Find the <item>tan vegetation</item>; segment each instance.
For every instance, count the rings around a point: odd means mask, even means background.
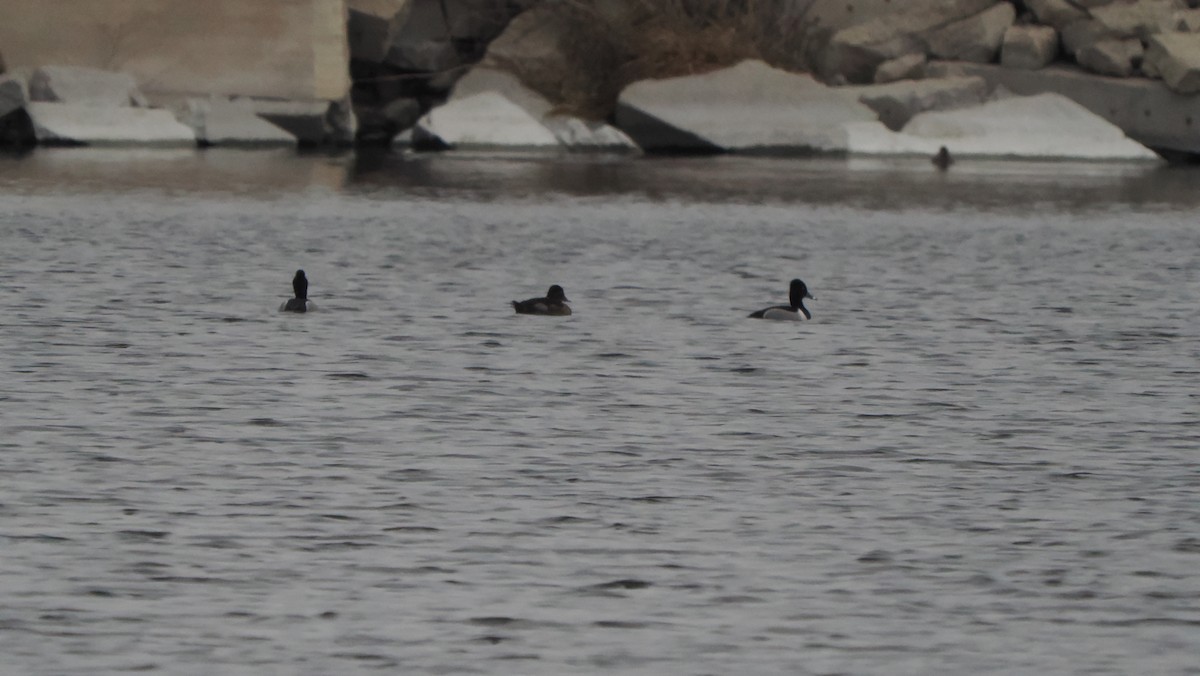
[[[731,65],[748,58],[760,58],[762,34],[756,9],[758,0],[542,0],[515,29],[526,33],[512,42],[523,47],[512,51],[494,51],[488,56],[494,65],[515,74],[524,84],[551,100],[561,112],[598,120],[610,115],[623,88],[636,80],[702,73]],[[540,51],[525,48],[530,40],[553,39],[553,45]]]

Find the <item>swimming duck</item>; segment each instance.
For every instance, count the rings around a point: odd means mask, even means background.
[[[790,284],[790,306],[772,306],[755,312],[749,315],[750,318],[757,318],[775,320],[806,320],[811,319],[811,314],[803,303],[803,299],[807,298],[815,300],[815,297],[810,294],[804,282],[799,279],[793,279]]]
[[[945,171],[954,161],[946,146],[941,146],[939,150],[931,159],[932,163],[939,169]]]
[[[307,299],[308,280],[303,270],[297,270],[292,281],[294,293],[294,297],[290,299],[281,307],[281,311],[303,313],[313,308]]]
[[[565,303],[569,302],[562,287],[558,285],[554,285],[549,288],[546,296],[542,298],[533,298],[522,301],[511,301],[517,314],[556,315],[564,316],[572,314],[571,308]]]

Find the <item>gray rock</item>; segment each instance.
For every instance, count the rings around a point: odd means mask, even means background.
[[[100,106],[83,103],[29,102],[26,107],[38,142],[47,145],[165,145],[178,146],[195,145],[196,141],[192,130],[177,121],[170,111],[160,109],[108,106]]]
[[[1040,23],[1056,28],[1060,30],[1072,22],[1089,18],[1087,11],[1081,6],[1068,0],[1026,0],[1026,5]]]
[[[759,61],[746,61],[736,66],[705,74],[658,80],[645,80],[630,85],[620,94],[615,124],[646,151],[733,152],[781,154],[844,153],[848,150],[847,125],[865,121],[878,125],[874,111],[844,95],[822,85],[809,77],[772,68]]]
[[[923,53],[904,55],[884,62],[877,67],[874,77],[875,84],[883,84],[908,79],[919,79],[923,77],[924,69],[927,59]]]
[[[1053,61],[1058,51],[1058,34],[1051,26],[1015,25],[1009,27],[1002,42],[1000,63],[1005,67],[1031,70],[1041,68]]]
[[[1114,39],[1100,40],[1076,52],[1076,61],[1085,68],[1098,74],[1119,77],[1127,77],[1134,73],[1135,60],[1140,60],[1144,52],[1141,42],[1135,38],[1123,39]]]
[[[1082,49],[1098,41],[1112,37],[1107,29],[1099,22],[1093,19],[1085,19],[1068,24],[1062,29],[1060,34],[1063,51],[1073,57]]]
[[[914,81],[904,81],[872,86],[848,87],[837,90],[850,95],[876,112],[881,122],[891,130],[898,131],[913,117],[922,112],[934,110],[944,110],[981,105],[989,96],[989,87],[982,77],[949,77]]]
[[[352,7],[348,9],[347,36],[351,59],[373,62],[382,62],[386,56],[389,48],[389,36],[392,17],[382,17],[370,12],[364,11]]]
[[[1002,43],[1005,33],[1015,20],[1016,15],[1013,5],[1006,3],[1000,3],[972,17],[955,22],[926,34],[924,38],[931,55],[940,59],[960,60],[984,63],[993,61]]]
[[[1200,92],[1200,41],[1194,34],[1184,33],[1163,33],[1151,37],[1144,61],[1148,70],[1156,73],[1170,89],[1180,94],[1189,95]]]
[[[1134,37],[1144,40],[1155,34],[1173,29],[1173,15],[1184,6],[1177,0],[1140,0],[1133,3],[1113,3],[1091,9],[1090,14],[1106,31],[1111,37],[1124,38]]]
[[[147,107],[146,101],[132,75],[125,73],[73,66],[43,66],[34,70],[29,79],[29,95],[31,101],[118,107]]]
[[[808,39],[813,69],[823,80],[832,81],[838,75],[853,83],[864,83],[872,81],[876,69],[883,62],[910,54],[925,53],[925,45],[919,36],[959,20],[974,16],[997,4],[997,0],[940,0],[936,2],[921,2],[911,0],[900,13],[888,3],[876,3],[873,12],[858,8],[846,12],[847,17],[840,21],[826,18],[825,13],[817,12],[807,19],[816,25],[808,29],[813,35]],[[827,2],[826,13],[835,13],[857,3]],[[818,39],[826,31],[832,31],[827,39]],[[837,28],[824,28],[826,20]],[[871,17],[864,21],[855,17],[860,15]]]
[[[462,61],[454,44],[447,40],[425,40],[395,43],[388,51],[384,61],[388,65],[405,71],[445,71],[460,65]]]

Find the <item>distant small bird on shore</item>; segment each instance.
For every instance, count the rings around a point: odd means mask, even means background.
[[[533,298],[521,301],[511,301],[516,313],[521,314],[550,315],[563,316],[572,314],[571,308],[565,303],[569,302],[562,287],[558,285],[552,285],[549,289],[546,296],[541,298]]]
[[[294,293],[294,297],[290,299],[281,307],[281,311],[301,313],[307,312],[311,307],[307,299],[308,281],[306,276],[303,270],[297,270],[292,281]]]
[[[772,320],[810,320],[812,316],[810,312],[803,304],[803,300],[807,298],[815,300],[815,297],[811,295],[805,283],[799,279],[793,279],[790,284],[789,291],[790,306],[773,306],[751,313],[748,317]]]
[[[954,161],[949,152],[946,146],[941,146],[938,152],[933,157],[931,162],[941,170],[946,170]]]

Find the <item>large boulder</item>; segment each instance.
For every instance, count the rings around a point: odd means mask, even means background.
[[[1163,33],[1151,37],[1144,61],[1145,69],[1162,78],[1163,82],[1175,92],[1186,95],[1191,95],[1200,92],[1200,41],[1194,33]]]
[[[562,147],[555,135],[528,112],[499,93],[485,92],[452,101],[431,111],[419,120],[413,131],[413,146],[421,149],[530,149],[557,150]]]
[[[1058,51],[1058,34],[1052,27],[1035,25],[1014,25],[1007,29],[1002,43],[1000,63],[1006,67],[1032,70],[1044,67],[1053,61]]]
[[[224,98],[212,97],[208,98],[188,98],[175,106],[174,111],[177,119],[192,129],[198,144],[202,146],[228,146],[297,145],[296,137],[255,114],[251,108],[243,103],[236,103]]]
[[[1097,74],[1118,77],[1129,77],[1134,71],[1135,61],[1140,61],[1144,52],[1141,41],[1135,38],[1111,39],[1098,41],[1076,52],[1076,60],[1080,65]]]
[[[989,157],[1023,159],[1112,159],[1157,161],[1158,155],[1125,137],[1121,130],[1063,96],[1055,94],[1043,94],[1038,96],[1004,98],[973,108],[923,113],[913,118],[901,133],[885,135],[869,125],[851,126],[851,152],[857,154],[917,154],[931,156],[941,147],[946,147],[955,157]]]
[[[946,110],[981,105],[989,95],[989,87],[982,77],[949,77],[910,81],[902,81],[884,85],[847,87],[837,90],[850,95],[873,110],[879,115],[879,121],[891,130],[900,130],[917,114],[932,110]]]
[[[192,130],[177,121],[170,111],[162,109],[88,105],[76,103],[30,102],[26,107],[38,143],[45,145],[194,145],[196,140]]]
[[[844,153],[847,149],[846,124],[855,121],[876,121],[876,114],[865,106],[817,82],[810,77],[775,69],[759,61],[745,61],[736,66],[700,75],[636,82],[620,94],[615,123],[647,152],[742,152],[786,154],[813,153]]]
[[[147,107],[146,99],[141,93],[133,76],[126,73],[74,66],[43,66],[34,70],[29,79],[29,96],[32,101],[115,107]]]
[[[1013,23],[1016,16],[1014,6],[1008,3],[1000,3],[978,14],[947,25],[926,34],[925,39],[930,54],[937,58],[985,63],[993,61],[1002,43],[1006,31]]]

